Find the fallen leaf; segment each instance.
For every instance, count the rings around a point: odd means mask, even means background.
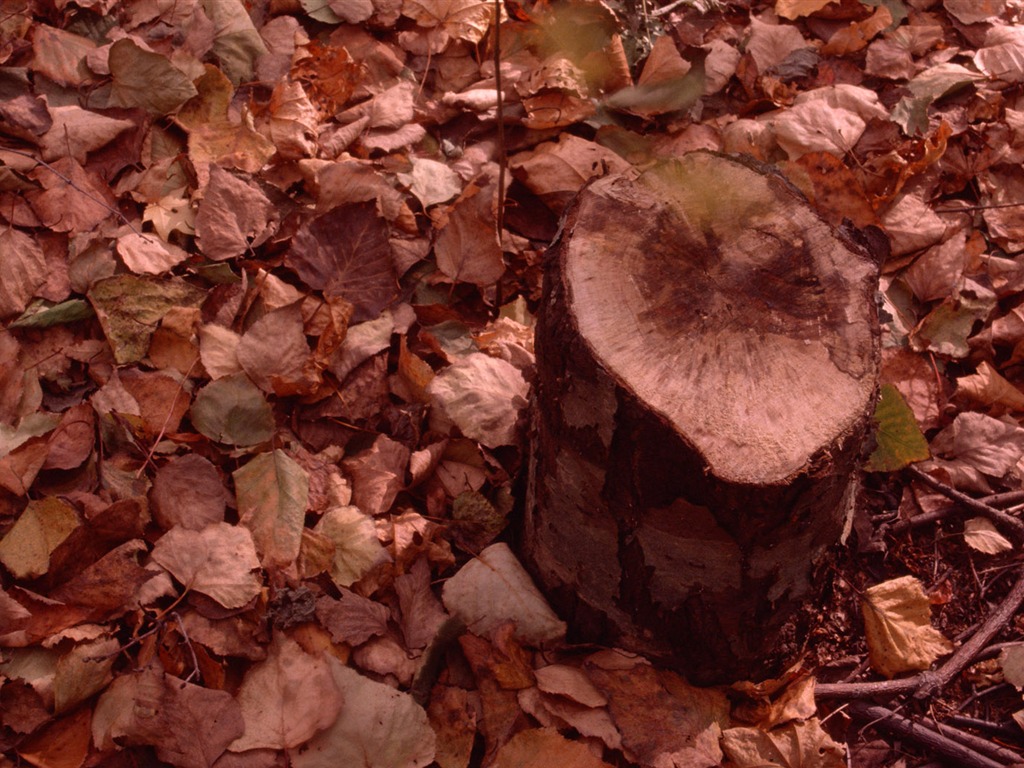
[[[196,232],[200,248],[205,255],[214,260],[224,260],[240,256],[264,242],[277,230],[277,210],[265,194],[255,183],[239,177],[215,164],[209,167],[209,180],[195,219]]]
[[[538,646],[565,636],[566,626],[554,613],[510,548],[504,543],[496,543],[481,552],[478,557],[469,561],[445,583],[442,593],[443,602],[449,612],[460,617],[471,631],[479,635],[487,635],[504,622],[514,621],[518,636],[528,643]]]
[[[206,292],[178,278],[163,279],[130,275],[118,275],[95,282],[89,291],[88,297],[94,308],[117,362],[123,364],[139,362],[146,354],[153,334],[160,321],[172,307],[198,307],[206,297]]]
[[[219,472],[209,460],[197,454],[186,454],[172,458],[156,472],[149,498],[154,519],[166,532],[175,526],[193,530],[201,530],[210,524],[223,522],[227,498],[227,492]]]
[[[117,677],[97,701],[92,723],[93,742],[100,750],[114,750],[121,744],[152,745],[158,758],[181,768],[209,768],[225,750],[228,744],[244,732],[244,723],[239,705],[228,692],[201,687],[150,668],[139,672],[128,672]]]
[[[314,531],[333,542],[335,546],[330,573],[332,579],[338,587],[348,587],[360,579],[375,565],[387,561],[388,555],[378,539],[373,519],[354,506],[338,506],[327,510],[315,527]]]
[[[793,723],[768,731],[757,728],[729,728],[722,733],[722,747],[731,764],[739,768],[761,768],[765,766],[785,766],[789,768],[843,768],[847,765],[846,752],[843,745],[837,743],[823,730],[817,718],[802,722]]]
[[[345,700],[333,677],[326,655],[315,656],[304,651],[297,642],[280,632],[275,632],[266,659],[253,666],[245,675],[236,697],[245,723],[244,733],[228,745],[229,751],[238,752],[259,748],[286,749],[298,747],[335,722]],[[348,698],[350,706],[362,706],[361,702]]]
[[[505,361],[476,352],[460,359],[436,375],[426,387],[426,391],[438,408],[450,418],[463,434],[491,448],[516,443],[516,428],[520,413],[526,406],[529,387],[519,370]]]
[[[36,578],[48,573],[51,553],[80,525],[78,514],[73,507],[61,499],[54,497],[30,501],[0,541],[0,562],[18,579]]]
[[[378,214],[375,203],[369,202],[342,206],[304,223],[292,239],[290,248],[285,257],[285,264],[296,272],[305,283],[315,290],[323,290],[326,295],[343,298],[352,303],[355,309],[353,319],[356,323],[376,318],[397,296],[397,285],[388,237],[388,227]]]
[[[891,384],[883,384],[874,417],[877,426],[875,435],[876,447],[864,465],[868,472],[889,472],[901,469],[915,462],[924,460],[930,457],[928,444],[917,423],[915,416],[896,387]]]
[[[23,312],[38,289],[45,283],[47,275],[47,267],[44,254],[37,241],[20,230],[6,226],[0,233],[0,251],[4,256],[4,269],[0,279],[0,317],[5,317]]]
[[[275,427],[273,411],[261,392],[244,373],[237,373],[213,381],[197,392],[190,411],[193,424],[199,432],[212,440],[233,445],[255,445],[266,442],[272,437]]]
[[[993,523],[986,518],[976,517],[967,520],[964,524],[964,538],[968,545],[978,551],[992,555],[1013,550],[1013,544],[997,530]]]
[[[279,448],[269,452],[259,454],[232,474],[240,523],[251,530],[257,552],[265,568],[287,568],[298,558],[307,505],[309,490],[309,476],[297,462]]]
[[[115,41],[110,49],[108,61],[112,79],[109,107],[140,107],[157,116],[167,115],[173,112],[198,93],[189,76],[172,64],[168,57],[151,51],[143,50],[130,39],[125,38]]]
[[[597,757],[585,744],[568,740],[552,728],[522,730],[500,748],[492,764],[497,768],[545,768],[556,764],[562,768],[612,768],[609,764]]]
[[[999,663],[1003,672],[1004,680],[1012,685],[1019,691],[1024,689],[1024,643],[1012,643],[1002,648],[999,657]]]
[[[176,527],[164,534],[156,543],[152,552],[152,559],[165,568],[187,589],[202,593],[212,598],[226,608],[241,608],[258,595],[263,582],[254,572],[261,567],[249,529],[221,522],[209,525],[198,532]]]
[[[880,583],[866,590],[862,606],[862,611],[871,664],[874,669],[889,679],[902,672],[927,669],[936,659],[953,651],[954,645],[930,624],[930,603],[919,581],[910,575]]]
[[[428,721],[426,713],[408,694],[364,677],[331,656],[326,656],[335,684],[346,702],[334,723],[315,737],[303,748],[289,753],[294,768],[336,768],[340,766],[360,766],[364,768],[424,768],[435,759],[435,734]]]
[[[615,651],[592,654],[583,666],[594,685],[609,699],[608,709],[621,734],[622,748],[627,758],[644,766],[672,768],[714,768],[721,763],[723,756],[719,743],[723,724],[727,722],[728,705],[722,690],[697,688],[687,684],[675,673],[657,670],[643,659],[626,656]]]

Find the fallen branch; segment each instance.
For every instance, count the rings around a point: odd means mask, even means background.
[[[851,700],[880,696],[890,697],[914,691],[914,697],[919,700],[930,698],[974,661],[984,650],[995,636],[1010,620],[1024,602],[1024,572],[1003,600],[973,635],[937,670],[923,672],[912,677],[895,680],[875,682],[817,684],[815,690],[815,696],[822,699],[835,698]]]
[[[993,745],[985,751],[1000,755],[997,759],[982,753],[953,738],[953,735],[962,736],[961,732],[951,728],[944,728],[945,733],[940,733],[910,719],[897,714],[882,706],[857,701],[850,703],[846,710],[855,720],[868,721],[867,726],[893,734],[912,742],[946,759],[953,761],[962,768],[1003,768],[1021,760],[1021,756],[1010,750]]]
[[[945,484],[929,475],[918,467],[911,465],[906,468],[906,472],[914,478],[970,510],[986,518],[1005,531],[1013,535],[1016,545],[1024,544],[1024,522],[989,504],[969,496],[960,491]]]
[[[979,655],[991,641],[1006,625],[1024,602],[1024,573],[1022,573],[1002,603],[993,611],[974,635],[967,641],[936,671],[927,671],[918,676],[923,680],[914,695],[916,699],[921,700],[931,697],[974,661],[975,657]]]

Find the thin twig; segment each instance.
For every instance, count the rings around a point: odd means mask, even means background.
[[[989,616],[972,636],[937,670],[924,672],[912,677],[889,681],[850,683],[827,683],[815,685],[815,697],[823,699],[845,699],[850,700],[881,696],[893,697],[902,694],[914,692],[915,698],[922,699],[932,696],[974,661],[988,645],[991,640],[1006,624],[1024,602],[1024,572],[1003,601]]]
[[[969,496],[964,493],[941,482],[915,466],[911,465],[904,470],[915,479],[921,482],[972,511],[988,519],[1014,536],[1016,545],[1024,544],[1024,522],[984,502]]]
[[[122,212],[111,206],[105,201],[78,186],[72,179],[56,169],[53,165],[27,152],[7,147],[0,147],[0,151],[7,152],[29,159],[48,170],[73,189],[119,218],[132,232],[141,237],[145,237]]]
[[[1006,756],[998,760],[984,755],[947,735],[941,734],[921,724],[900,715],[884,707],[860,701],[850,702],[848,711],[855,719],[868,722],[867,727],[877,728],[918,744],[964,768],[1002,768],[1020,759],[1019,755],[1009,750],[1005,750]],[[946,729],[951,732],[955,729]]]
[[[917,700],[930,698],[975,660],[997,634],[1004,628],[1024,602],[1024,572],[1022,572],[1017,581],[1001,604],[991,613],[974,635],[967,641],[935,672],[927,671],[921,675],[922,683],[914,695]]]
[[[507,160],[507,154],[504,127],[503,96],[503,82],[501,70],[500,28],[501,16],[501,0],[494,0],[494,55],[495,83],[497,98],[496,104],[497,126],[498,158],[498,193],[496,217],[496,231],[499,247],[501,246],[504,223],[505,191],[505,183]]]
[[[934,213],[953,213],[992,209],[1019,207],[1024,206],[1024,202],[1016,203],[994,204],[982,204],[965,206],[957,208],[940,208],[934,209]]]

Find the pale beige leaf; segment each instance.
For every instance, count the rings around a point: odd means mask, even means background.
[[[952,652],[954,645],[930,624],[930,604],[919,581],[911,576],[905,576],[876,585],[865,591],[862,609],[871,664],[876,671],[890,678],[902,672],[927,669],[938,657]]]
[[[1014,686],[1018,691],[1024,689],[1024,643],[1015,643],[1004,647],[1000,650],[999,663],[1003,672],[1004,680]]]
[[[220,325],[206,324],[199,329],[200,345],[200,358],[204,367],[211,379],[215,380],[233,374],[242,372],[242,368],[238,358],[238,348],[241,337],[233,331]]]
[[[507,620],[515,622],[517,635],[529,643],[537,645],[563,637],[567,626],[557,617],[507,544],[499,542],[484,549],[477,558],[468,561],[445,585],[441,596],[449,612],[459,616],[475,634],[485,635]]]
[[[739,727],[725,730],[722,735],[722,749],[736,768],[764,768],[768,766],[785,766],[789,768],[845,768],[847,764],[844,747],[832,739],[823,729],[817,719],[794,723],[769,731],[756,728]]]
[[[406,693],[364,677],[332,656],[326,656],[336,685],[347,703],[333,724],[316,736],[303,748],[290,753],[293,768],[339,768],[343,766],[359,766],[363,768],[423,768],[431,763],[435,756],[435,734],[428,721],[426,712]]]
[[[155,545],[151,556],[186,587],[209,596],[226,608],[239,608],[245,605],[259,593],[262,583],[254,572],[260,565],[251,534],[246,528],[225,523],[214,523],[197,532],[177,527],[162,536]]]
[[[964,525],[964,536],[966,543],[974,549],[987,554],[993,555],[1013,550],[1013,544],[997,530],[992,522],[985,518],[977,517],[966,521]]]
[[[410,192],[419,200],[424,209],[440,203],[446,202],[457,196],[462,190],[462,182],[458,175],[446,164],[426,158],[412,158],[412,172],[405,174],[398,174],[398,178],[410,188]]]
[[[117,252],[128,269],[137,274],[148,274],[157,275],[168,271],[188,258],[188,253],[178,246],[166,242],[151,234],[142,234],[132,232],[119,237],[117,243]]]
[[[286,749],[299,746],[334,722],[343,706],[344,698],[333,677],[325,655],[312,655],[303,650],[298,643],[280,632],[275,632],[266,659],[253,667],[246,673],[237,697],[245,722],[245,733],[229,745],[229,751],[238,752],[259,748]],[[349,698],[349,705],[359,707],[362,703]]]
[[[780,17],[792,20],[804,16],[808,16],[813,14],[830,4],[834,0],[776,0],[776,12]]]
[[[516,439],[516,427],[520,413],[526,406],[529,387],[519,370],[505,361],[476,352],[458,360],[435,376],[426,389],[433,401],[465,435],[491,448],[513,444]]]
[[[376,565],[389,559],[387,552],[379,542],[373,519],[354,506],[338,506],[330,509],[324,514],[314,530],[334,543],[335,547],[330,574],[333,581],[340,587],[348,587],[357,581]]]
[[[591,707],[601,707],[607,705],[607,698],[595,688],[593,684],[584,672],[579,668],[561,664],[552,664],[535,670],[535,675],[538,688],[545,693],[563,696],[581,704]]]

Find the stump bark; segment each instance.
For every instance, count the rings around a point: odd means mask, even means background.
[[[548,254],[543,302],[537,332],[538,372],[534,444],[524,537],[526,561],[578,639],[623,647],[669,663],[699,682],[765,677],[796,656],[801,640],[798,610],[817,594],[827,552],[841,537],[857,484],[858,463],[876,397],[879,352],[876,292],[881,242],[849,227],[831,228],[784,178],[750,162],[699,151],[636,174],[601,178],[583,190],[567,212],[559,237]]]

